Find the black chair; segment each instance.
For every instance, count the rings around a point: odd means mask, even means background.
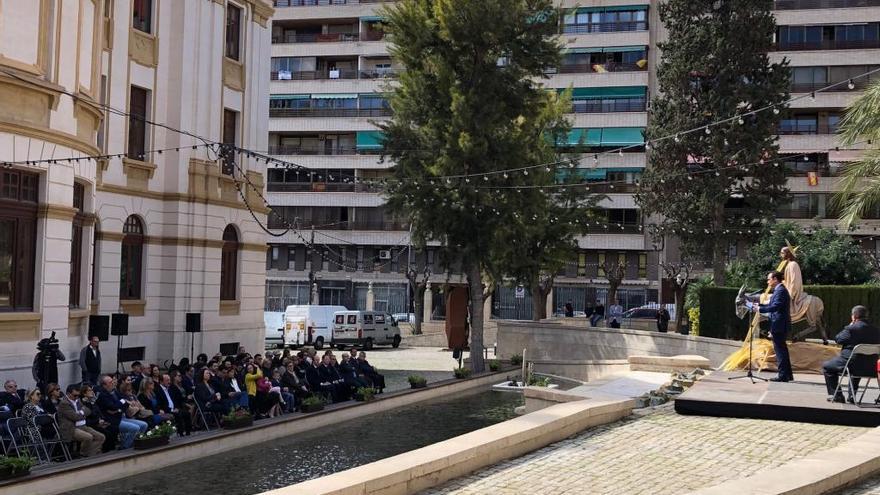
[[[11,450],[15,451],[16,456],[21,457],[26,456],[37,460],[38,464],[49,462],[49,457],[38,431],[35,436],[29,427],[29,422],[23,418],[16,417],[7,419],[7,428],[12,440],[12,445]]]
[[[60,431],[55,420],[54,416],[47,414],[42,414],[34,417],[34,423],[39,427],[41,432],[50,432],[51,434],[41,434],[41,439],[44,450],[47,454],[49,460],[52,461],[63,456],[63,460],[67,461],[71,460],[71,456],[67,447],[61,438]],[[60,456],[55,453],[59,446],[61,451]]]
[[[12,411],[0,411],[0,447],[2,447],[3,453],[4,455],[8,455],[9,451],[12,447],[12,437],[6,426],[7,420],[16,417]]]
[[[860,408],[863,399],[867,391],[870,387],[871,380],[878,378],[877,364],[880,357],[880,344],[858,344],[853,348],[844,368],[841,378],[834,395],[837,396],[840,392],[843,385],[843,378],[847,378],[847,384],[849,397],[853,397],[854,393],[852,381],[853,378],[866,379],[861,394],[856,402]],[[875,381],[878,392],[880,392],[880,381]],[[880,394],[877,399],[880,400]]]
[[[197,422],[199,419],[204,426],[206,431],[210,431],[211,427],[208,421],[209,418],[212,419],[217,428],[221,427],[220,420],[218,414],[203,407],[199,400],[194,400],[196,406],[197,416]]]

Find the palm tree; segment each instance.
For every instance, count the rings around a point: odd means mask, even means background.
[[[840,209],[840,221],[845,227],[849,227],[859,220],[866,213],[880,204],[880,149],[875,148],[865,151],[861,159],[848,165],[842,173],[839,191],[835,198],[835,203]],[[860,143],[870,144],[880,142],[880,82],[870,85],[865,92],[849,106],[840,124],[840,143],[844,148]]]

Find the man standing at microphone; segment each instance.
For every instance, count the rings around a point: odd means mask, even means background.
[[[770,334],[774,347],[778,372],[778,376],[769,380],[776,382],[788,382],[794,379],[786,341],[787,335],[791,328],[790,305],[790,297],[788,291],[782,283],[783,275],[776,270],[767,274],[768,287],[772,292],[768,304],[762,304],[758,305],[759,312],[767,315],[770,325]],[[748,309],[754,309],[754,303],[747,302]]]

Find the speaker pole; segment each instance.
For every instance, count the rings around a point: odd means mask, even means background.
[[[191,336],[191,344],[190,361],[191,365],[193,363],[194,355],[194,339],[195,333],[191,332],[189,332]]]
[[[116,369],[117,375],[120,371],[119,372],[120,365],[120,360],[119,360],[121,345],[122,335],[117,335],[117,343],[116,364]]]

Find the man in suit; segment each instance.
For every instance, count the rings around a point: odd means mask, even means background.
[[[163,374],[155,392],[157,403],[157,410],[174,415],[177,431],[179,436],[189,435],[192,429],[191,420],[189,413],[184,407],[184,402],[178,393],[176,397],[172,391],[171,377],[167,374]]]
[[[142,421],[126,417],[126,412],[128,408],[128,403],[123,399],[119,398],[115,391],[115,380],[107,374],[101,378],[101,389],[96,400],[96,404],[105,420],[118,429],[120,438],[120,445],[123,450],[131,447],[137,434],[146,432],[148,424]]]
[[[101,355],[99,347],[99,337],[94,335],[89,337],[89,344],[81,350],[79,357],[79,365],[81,369],[82,382],[88,383],[96,385],[101,374]]]
[[[791,328],[790,307],[790,298],[787,290],[782,283],[783,275],[776,270],[767,274],[767,281],[768,287],[771,291],[771,298],[767,304],[762,304],[758,306],[760,313],[766,314],[770,323],[770,334],[774,347],[778,372],[778,376],[769,380],[776,382],[786,382],[794,380],[786,339],[787,335]],[[746,304],[750,309],[754,309],[754,304],[750,302]]]
[[[249,399],[246,388],[236,375],[235,368],[230,366],[227,370],[223,371],[226,376],[222,383],[223,387],[223,392],[228,404],[238,404],[242,409],[249,409]]]
[[[86,425],[86,418],[91,414],[79,399],[80,389],[78,385],[72,384],[66,388],[66,396],[61,399],[57,406],[56,419],[61,437],[64,442],[70,442],[77,441],[80,445],[80,455],[87,457],[93,456],[100,453],[105,440],[105,435]]]
[[[19,410],[24,406],[24,402],[17,392],[17,383],[13,380],[7,380],[4,384],[4,390],[0,394],[0,407],[6,407],[10,412],[14,413]]]
[[[864,306],[858,305],[851,310],[851,324],[845,327],[834,339],[842,348],[839,356],[823,363],[823,370],[829,401],[844,403],[844,395],[839,391],[835,394],[839,381],[839,376],[843,371],[854,347],[860,344],[880,344],[880,330],[867,323],[868,311]],[[852,404],[859,384],[859,378],[851,378],[851,395],[846,399]],[[854,357],[851,368],[856,361]]]

